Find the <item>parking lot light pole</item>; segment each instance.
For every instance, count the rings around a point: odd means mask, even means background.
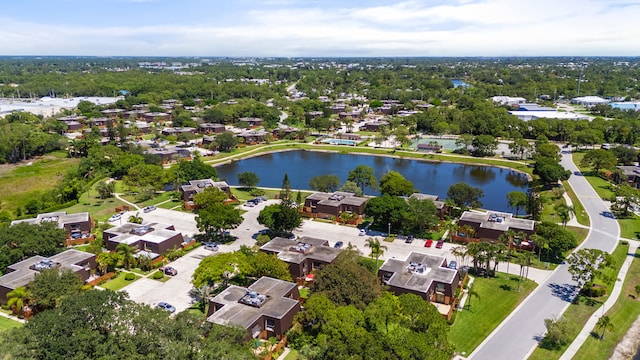
[[[388,226],[388,236],[390,236],[390,230],[391,224],[389,221]]]

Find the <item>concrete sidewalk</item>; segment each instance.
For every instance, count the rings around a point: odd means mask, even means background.
[[[582,345],[590,335],[597,323],[600,317],[604,315],[616,302],[621,294],[625,279],[630,266],[640,243],[638,241],[628,240],[629,242],[629,252],[618,274],[618,279],[615,284],[611,294],[607,300],[588,320],[576,338],[567,349],[560,358],[560,360],[569,360],[574,357]]]

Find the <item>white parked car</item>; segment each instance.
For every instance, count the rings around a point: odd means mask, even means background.
[[[117,213],[119,214],[112,215],[109,219],[108,221],[111,222],[117,221],[121,219],[123,215],[122,213]]]

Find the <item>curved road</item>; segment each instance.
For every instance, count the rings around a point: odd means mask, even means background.
[[[545,283],[540,285],[501,325],[468,357],[475,360],[501,360],[526,359],[534,349],[546,329],[544,323],[544,319],[560,316],[566,309],[576,294],[575,283],[571,278],[567,265],[561,265],[549,277]],[[581,244],[580,248],[593,248],[612,252],[616,246],[619,236],[619,227],[616,220],[602,215],[610,210],[600,198],[584,177],[580,176],[579,171],[568,152],[562,155],[561,164],[574,174],[569,178],[569,183],[582,203],[590,218],[591,224],[591,229],[585,241]]]

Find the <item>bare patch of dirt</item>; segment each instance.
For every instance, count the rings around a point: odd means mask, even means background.
[[[615,348],[610,360],[629,360],[633,359],[635,355],[640,344],[640,318],[639,316],[625,335],[623,339]]]

